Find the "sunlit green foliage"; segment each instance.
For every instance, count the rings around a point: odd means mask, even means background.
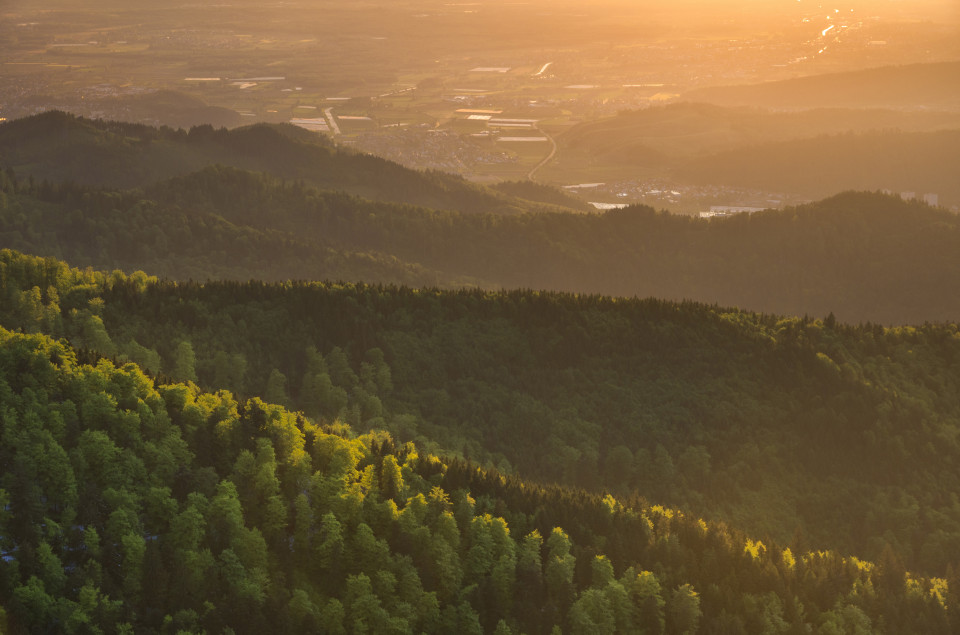
[[[960,452],[952,428],[960,413],[955,368],[960,340],[955,324],[894,328],[750,314],[700,305],[526,292],[436,291],[340,284],[159,283],[144,276],[73,271],[58,262],[3,252],[2,323],[30,332],[54,327],[85,349],[123,361],[150,359],[163,377],[173,377],[184,341],[194,349],[196,380],[208,390],[227,388],[241,405],[249,396],[271,394],[322,425],[387,430],[398,443],[417,442],[422,450],[473,459],[533,478],[648,498],[747,529],[769,549],[771,538],[797,554],[814,546],[877,559],[889,544],[908,568],[941,577],[960,560],[960,508],[952,501]],[[235,406],[214,409],[217,426],[204,432],[204,409],[191,409],[183,430],[221,470],[230,468],[248,433]],[[408,480],[400,463],[400,480],[392,479],[398,505]],[[100,340],[86,336],[91,315],[101,319]],[[258,417],[281,418],[278,410],[262,405]]]
[[[768,632],[817,628],[824,632],[950,633],[955,603],[948,580],[908,576],[891,552],[875,566],[826,552],[810,553],[788,564],[777,548],[745,550],[743,534],[672,511],[556,487],[545,488],[459,461],[421,454],[413,444],[399,445],[383,431],[356,436],[345,426],[319,426],[256,398],[238,404],[229,392],[204,393],[191,384],[158,384],[133,364],[81,363],[73,350],[46,337],[0,331],[0,503],[0,602],[5,632],[435,632],[605,632],[692,633],[698,630]]]

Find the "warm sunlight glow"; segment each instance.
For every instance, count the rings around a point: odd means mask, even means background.
[[[0,0],[0,633],[336,633],[598,633],[868,633],[946,635],[960,628],[960,0]]]

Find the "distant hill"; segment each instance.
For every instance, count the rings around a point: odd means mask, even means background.
[[[168,126],[175,128],[188,128],[193,126],[207,124],[217,127],[234,127],[241,124],[241,116],[237,112],[228,108],[209,105],[197,97],[172,90],[158,90],[158,91],[128,96],[110,97],[104,98],[85,104],[88,109],[107,113],[106,118]]]
[[[789,110],[830,107],[853,108],[874,108],[878,107],[899,108],[960,109],[960,62],[937,63],[882,67],[858,71],[819,75],[746,86],[727,86],[696,89],[684,94],[682,99],[693,102],[705,102],[730,106],[745,105]]]
[[[261,124],[229,130],[203,125],[185,131],[134,124],[90,120],[54,111],[0,125],[0,166],[14,168],[20,175],[55,181],[121,188],[141,187],[217,164],[264,172],[280,178],[301,180],[311,185],[343,191],[373,199],[472,213],[485,212],[504,214],[553,209],[557,206],[520,200],[468,182],[459,177],[445,173],[415,171],[386,160],[335,147],[326,138],[287,124]]]
[[[915,133],[889,132],[835,135],[773,143],[741,148],[693,160],[679,168],[675,174],[680,178],[693,183],[710,183],[798,193],[817,198],[848,188],[868,190],[887,189],[896,192],[937,193],[942,205],[960,205],[960,129]]]
[[[231,168],[209,168],[141,191],[123,192],[12,181],[4,174],[0,210],[0,245],[103,269],[142,270],[179,279],[329,279],[423,285],[531,288],[674,299],[691,299],[790,315],[835,315],[845,320],[902,323],[959,319],[960,304],[960,216],[881,194],[849,193],[799,208],[710,221],[659,213],[648,207],[633,207],[601,214],[464,214],[362,200]]]
[[[598,164],[669,167],[689,158],[763,143],[851,132],[859,133],[889,130],[913,132],[960,128],[960,112],[908,112],[886,109],[821,108],[796,112],[778,112],[746,107],[725,107],[702,103],[678,103],[659,107],[624,112],[614,117],[577,125],[558,137],[564,163]]]

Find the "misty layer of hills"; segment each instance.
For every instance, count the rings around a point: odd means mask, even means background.
[[[0,125],[0,249],[0,278],[0,462],[0,628],[14,632],[304,632],[691,633],[948,633],[955,630],[960,552],[960,513],[956,500],[959,338],[955,322],[891,328],[890,324],[956,321],[960,312],[960,219],[946,211],[881,193],[846,192],[806,206],[707,221],[636,206],[594,215],[558,190],[526,182],[489,188],[338,149],[288,125],[178,131],[48,114]]]
[[[326,138],[291,125],[257,125],[231,130],[204,125],[185,130],[85,119],[61,112],[53,111],[0,125],[0,165],[36,179],[121,188],[140,187],[212,165],[223,165],[268,173],[278,177],[355,194],[369,198],[473,213],[480,211],[507,214],[521,211],[550,209],[552,205],[536,205],[475,186],[454,175],[441,172],[418,172],[370,155],[356,153],[331,145]]]
[[[696,89],[685,94],[684,99],[696,102],[706,102],[720,105],[761,107],[779,110],[797,110],[817,108],[848,108],[863,109],[886,108],[915,108],[922,104],[925,110],[955,110],[960,104],[960,88],[956,80],[960,73],[960,62],[901,65],[811,76],[744,86],[726,86]]]
[[[821,198],[848,189],[938,194],[941,205],[960,204],[960,183],[955,166],[960,165],[960,114],[956,111],[901,111],[886,109],[847,109],[827,108],[782,112],[704,104],[677,103],[665,107],[626,112],[612,118],[578,125],[558,138],[565,167],[598,163],[622,171],[630,167],[648,174],[661,174],[684,184],[730,186]]]
[[[679,177],[692,182],[726,184],[775,191],[797,192],[812,197],[822,197],[846,188],[935,194],[944,204],[960,202],[960,180],[957,176],[960,163],[960,129],[933,132],[882,132],[825,136],[738,149],[691,161],[677,170]]]
[[[848,193],[803,207],[711,221],[668,215],[643,206],[594,215],[555,212],[569,200],[555,190],[521,183],[499,192],[441,175],[418,173],[366,156],[345,154],[284,136],[287,127],[180,133],[116,124],[94,124],[56,113],[0,127],[5,157],[19,157],[18,175],[3,177],[4,205],[0,212],[0,245],[105,269],[141,270],[178,279],[335,279],[420,285],[532,288],[710,302],[760,311],[892,324],[958,319],[960,276],[958,218],[948,212],[878,194]],[[213,153],[223,148],[241,148],[252,137],[270,140],[271,146],[249,146],[273,175],[216,166],[164,180],[177,165],[181,171],[205,158],[248,164],[242,151]],[[330,179],[330,173],[350,175],[345,182],[376,184],[386,201],[372,201],[308,185]],[[491,200],[493,213],[471,213],[431,209],[406,204],[415,198],[445,200],[453,210],[476,210]],[[119,190],[80,184],[115,169],[117,182],[138,182],[138,189]],[[288,153],[322,157],[323,165],[268,161]],[[54,122],[43,137],[21,131]],[[410,196],[431,183],[433,195]],[[40,177],[57,178],[67,183],[43,182]]]

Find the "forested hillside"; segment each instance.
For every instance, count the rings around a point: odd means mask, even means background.
[[[627,496],[636,494],[747,530],[756,538],[794,544],[795,549],[828,548],[874,560],[889,548],[913,570],[941,577],[960,561],[960,508],[955,498],[960,451],[955,432],[960,413],[960,338],[955,325],[889,329],[751,314],[697,304],[524,292],[441,291],[339,284],[163,283],[139,274],[129,277],[71,270],[61,263],[2,252],[2,325],[47,333],[99,354],[135,361],[151,373],[290,406],[319,422],[348,424],[354,431],[387,430],[399,444],[413,441],[426,451],[476,460],[523,476]]]
[[[570,633],[946,633],[960,630],[960,434],[960,218],[892,195],[848,192],[807,206],[713,220],[678,217],[643,206],[583,215],[562,192],[527,182],[487,189],[331,148],[291,127],[178,131],[87,121],[56,113],[0,126],[0,164],[0,177],[0,631],[96,633],[425,632]],[[97,182],[110,168],[128,182]]]
[[[369,201],[237,169],[212,167],[139,190],[121,191],[30,181],[0,173],[0,246],[103,269],[142,270],[177,279],[341,280],[452,287],[529,288],[710,302],[779,314],[825,317],[831,312],[841,320],[901,324],[960,319],[960,218],[944,211],[878,194],[848,193],[801,207],[709,221],[658,213],[645,206],[597,214],[542,213],[511,216],[457,213]]]
[[[481,212],[505,214],[556,208],[550,205],[522,200],[470,183],[460,177],[438,171],[424,172],[407,169],[393,162],[332,145],[326,137],[289,125],[253,125],[232,130],[216,129],[208,125],[185,129],[157,128],[136,124],[86,119],[62,112],[52,111],[0,125],[0,166],[39,180],[121,188],[141,187],[217,164],[251,170],[374,199],[473,213]]]
[[[541,487],[420,452],[413,444],[398,445],[383,431],[356,436],[343,424],[319,425],[257,398],[239,402],[228,392],[204,393],[191,384],[158,384],[132,364],[80,363],[71,349],[44,336],[15,334],[0,328],[0,465],[0,550],[0,627],[6,632],[108,633],[405,633],[546,633],[557,627],[571,633],[674,633],[821,632],[948,633],[956,604],[947,580],[908,575],[891,551],[877,565],[825,551],[803,552],[755,541],[738,532],[667,509],[564,489]]]
[[[202,183],[212,176],[218,185],[209,195],[220,199],[220,207],[202,201],[186,209],[175,203],[163,205],[137,191],[124,192],[74,186],[27,185],[0,174],[0,245],[63,258],[79,264],[108,269],[148,269],[177,279],[252,279],[278,280],[306,276],[319,279],[378,280],[385,282],[420,285],[436,282],[440,274],[362,246],[357,252],[348,241],[331,240],[326,237],[297,234],[289,224],[283,228],[282,209],[269,214],[262,206],[278,203],[278,196],[306,205],[303,188],[286,188],[264,177],[242,172],[212,168],[182,184],[189,191],[191,181]],[[364,202],[344,194],[325,193],[314,201],[320,207],[331,201],[344,216],[382,209],[380,204]],[[247,196],[269,184],[270,191],[255,197],[254,213],[246,214]],[[175,199],[176,192],[163,195]]]

